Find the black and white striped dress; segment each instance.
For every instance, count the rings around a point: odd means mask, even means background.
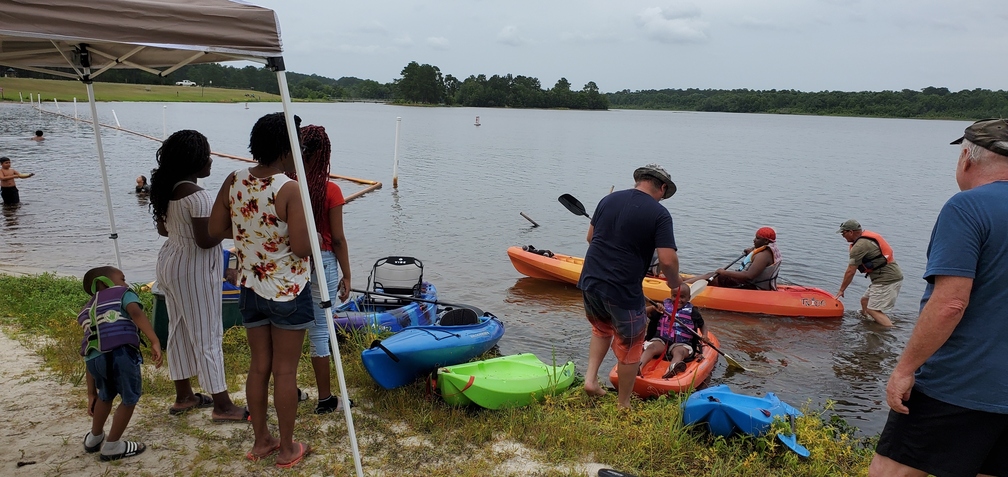
[[[166,347],[170,379],[181,380],[197,376],[201,388],[212,395],[226,390],[222,346],[222,312],[221,293],[223,270],[221,245],[207,249],[200,248],[194,240],[191,217],[209,217],[214,200],[207,191],[202,189],[183,198],[169,202],[165,222],[168,238],[159,252],[156,275],[159,287],[164,292],[169,318],[168,343]]]

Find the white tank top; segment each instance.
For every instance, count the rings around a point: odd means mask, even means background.
[[[293,300],[306,286],[309,278],[309,257],[299,258],[291,251],[288,225],[276,215],[275,200],[282,186],[291,180],[283,174],[276,174],[266,178],[258,178],[252,175],[249,169],[236,171],[229,191],[230,209],[236,254],[239,264],[240,284],[253,290],[263,298],[281,302]]]

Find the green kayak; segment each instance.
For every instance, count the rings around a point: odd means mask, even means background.
[[[447,403],[459,406],[473,404],[490,409],[526,406],[534,400],[540,400],[546,394],[556,394],[569,388],[575,377],[575,364],[570,361],[561,366],[551,366],[544,363],[531,353],[518,354],[440,368],[437,377],[437,387],[442,397]]]

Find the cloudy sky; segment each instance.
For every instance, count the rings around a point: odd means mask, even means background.
[[[537,77],[546,89],[565,76],[576,90],[592,80],[604,91],[672,88],[729,88],[864,91],[919,89],[930,85],[952,89],[1008,89],[1008,3],[1003,0],[716,0],[688,2],[652,0],[396,0],[335,1],[329,0],[250,0],[275,10],[281,22],[287,70],[333,77],[351,76],[385,82],[399,78],[403,67],[411,61],[430,64],[460,79],[477,74],[511,74]]]

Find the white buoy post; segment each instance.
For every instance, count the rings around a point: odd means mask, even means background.
[[[56,98],[54,98],[54,103],[56,107],[58,113],[61,113],[61,108],[60,110],[58,102]]]
[[[34,93],[30,93],[30,105],[31,103],[34,107]]]
[[[166,112],[167,106],[163,104],[163,139],[164,141],[167,137],[166,130]]]
[[[76,97],[73,98],[74,104],[74,119],[77,120],[78,118],[77,99]]]
[[[19,93],[20,102],[23,103],[23,94],[24,93],[20,92]]]
[[[112,113],[114,117],[116,124],[117,128],[121,129],[121,125],[114,110],[112,110]]]
[[[398,177],[397,173],[398,159],[399,137],[401,122],[401,117],[396,117],[396,129],[395,140],[394,153],[393,176],[393,188],[397,190],[398,184]]]

